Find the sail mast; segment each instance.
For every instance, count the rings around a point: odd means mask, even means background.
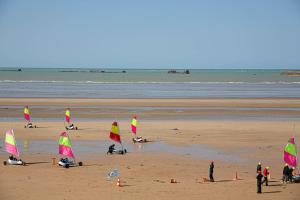
[[[294,125],[294,134],[293,132],[294,136],[295,147],[296,155],[296,168],[295,166],[296,170],[298,166],[298,159],[297,148],[296,135],[295,126],[295,122]]]
[[[12,154],[16,156],[17,157],[19,157],[19,150],[18,152],[16,141],[14,135],[13,129],[9,129],[11,130],[6,131],[5,141],[6,151],[7,152]]]

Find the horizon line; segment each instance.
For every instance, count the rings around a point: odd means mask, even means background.
[[[231,67],[218,68],[218,67],[207,68],[203,67],[198,68],[190,67],[192,68],[184,67],[186,68],[180,67],[144,67],[146,68],[140,67],[77,67],[79,66],[73,67],[69,66],[61,67],[27,67],[29,66],[21,67],[13,67],[11,66],[7,67],[0,66],[0,68],[19,69],[118,69],[122,70],[126,69],[135,70],[180,70],[227,70],[225,69],[231,70],[235,69],[236,70],[248,70],[257,69],[280,70],[280,69],[287,70],[295,70],[299,69],[300,71],[300,66],[298,67],[253,67],[249,68]]]

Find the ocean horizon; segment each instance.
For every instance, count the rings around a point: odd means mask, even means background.
[[[296,98],[300,97],[300,76],[293,76],[281,75],[286,69],[189,69],[189,73],[185,73],[185,69],[175,69],[171,71],[168,69],[142,69],[92,68],[23,68],[19,72],[17,68],[0,68],[0,97],[37,97],[52,98]]]

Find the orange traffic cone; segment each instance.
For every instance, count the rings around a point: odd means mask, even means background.
[[[119,187],[121,187],[120,182],[120,178],[117,179],[117,184],[115,184]]]

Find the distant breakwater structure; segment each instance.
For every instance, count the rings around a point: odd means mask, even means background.
[[[72,72],[81,72],[96,73],[128,73],[124,70],[120,71],[112,71],[98,70],[85,70],[87,71],[81,70],[62,70],[58,72],[69,72],[67,73]]]
[[[187,68],[187,70],[184,70],[183,72],[175,70],[170,70],[169,69],[168,74],[190,74],[190,72]]]
[[[300,76],[300,70],[287,70],[289,71],[285,71],[281,73],[281,75],[290,76]]]
[[[1,69],[0,71],[4,71],[13,72],[20,72],[23,70],[20,68],[18,69]]]
[[[126,71],[125,70],[119,71],[112,71],[98,70],[89,70],[89,72],[94,73],[126,73]]]

